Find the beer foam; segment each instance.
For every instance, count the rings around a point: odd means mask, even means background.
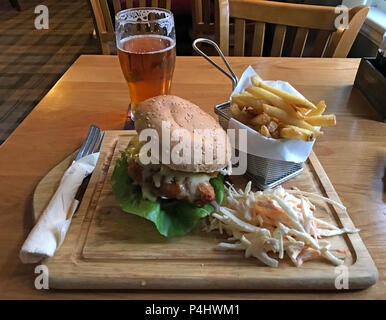
[[[119,22],[128,23],[156,23],[162,28],[166,28],[168,34],[171,33],[174,26],[174,21],[173,14],[169,11],[165,9],[138,8],[129,9],[119,12],[116,16],[118,24]],[[152,16],[151,14],[157,15],[161,14],[165,14],[165,17],[153,19],[148,18]]]
[[[119,49],[124,52],[128,53],[143,54],[151,54],[164,52],[170,50],[174,48],[176,44],[176,41],[169,37],[160,35],[149,34],[145,34],[143,35],[138,35],[130,36],[120,40],[117,44],[118,48]],[[128,41],[135,38],[141,38],[143,37],[148,37],[157,38],[165,40],[167,40],[170,44],[169,46],[163,49],[154,51],[139,52],[129,51],[123,48],[123,44]]]

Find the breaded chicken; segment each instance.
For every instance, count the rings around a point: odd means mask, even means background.
[[[141,185],[146,187],[156,196],[182,200],[201,206],[215,200],[215,193],[213,188],[209,181],[211,176],[206,174],[194,173],[186,174],[188,173],[174,172],[176,174],[173,176],[173,172],[167,171],[167,174],[164,173],[161,166],[149,168],[146,169],[135,161],[129,161],[128,168],[128,173],[130,177]]]

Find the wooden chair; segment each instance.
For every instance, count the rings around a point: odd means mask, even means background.
[[[217,9],[221,14],[216,15],[219,32],[219,46],[225,55],[229,55],[229,18],[235,18],[234,50],[233,55],[238,56],[244,56],[246,35],[245,28],[246,22],[251,21],[255,22],[252,40],[251,51],[251,56],[262,56],[264,44],[266,24],[273,24],[275,28],[269,56],[282,56],[287,27],[293,27],[297,28],[290,55],[294,57],[299,57],[303,55],[308,36],[311,31],[317,30],[310,56],[321,57],[346,57],[367,15],[369,8],[365,6],[360,6],[349,9],[349,23],[347,29],[336,29],[334,23],[337,16],[334,7],[318,6],[254,0],[217,0]]]
[[[219,31],[218,24],[214,23],[219,19],[217,17],[218,13],[216,5],[216,0],[191,0],[192,14],[192,32],[190,36],[192,40],[203,37],[207,38],[219,43]],[[217,51],[213,47],[209,45],[202,44],[205,48],[205,52],[209,55],[217,55]],[[229,22],[230,42],[233,45],[234,24],[232,20]],[[246,28],[246,32],[253,32],[253,25],[247,23]],[[193,55],[197,54],[193,50]]]
[[[152,1],[140,0],[136,1],[130,0],[87,0],[89,4],[93,19],[96,32],[103,54],[111,54],[115,45],[115,39],[114,22],[112,17],[116,13],[121,10],[135,7],[135,3],[139,7],[145,7],[147,6],[165,8],[170,10],[171,6],[171,0],[150,0]],[[121,5],[125,3],[125,6]]]
[[[211,13],[214,12],[215,0],[191,0],[192,12],[192,24],[193,38],[204,37],[214,38],[215,32],[215,20]]]

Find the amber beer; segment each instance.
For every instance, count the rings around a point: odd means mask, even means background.
[[[169,37],[157,35],[141,35],[137,36],[131,36],[121,40],[117,47],[119,59],[124,76],[128,84],[131,98],[132,112],[135,112],[135,106],[148,98],[164,94],[170,94],[171,83],[174,69],[176,52],[175,41]]]

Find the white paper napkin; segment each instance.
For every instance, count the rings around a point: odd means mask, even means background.
[[[99,156],[99,152],[82,158],[72,164],[65,172],[58,188],[51,200],[25,241],[21,249],[19,256],[23,263],[36,263],[47,257],[52,257],[57,249],[61,246],[71,222],[72,217],[78,205],[78,201],[74,199],[77,191],[81,184],[84,178],[93,172]]]
[[[275,139],[266,137],[233,118],[231,118],[228,125],[228,129],[247,129],[247,140],[248,142],[247,147],[248,153],[265,158],[279,160],[294,162],[298,163],[303,162],[307,159],[312,149],[315,140],[310,142],[306,142],[298,139]],[[250,77],[257,74],[251,66],[249,66],[242,75],[238,84],[231,95],[242,92],[247,88],[252,86]],[[264,81],[265,83],[293,94],[304,98],[300,93],[287,82],[281,81]]]

